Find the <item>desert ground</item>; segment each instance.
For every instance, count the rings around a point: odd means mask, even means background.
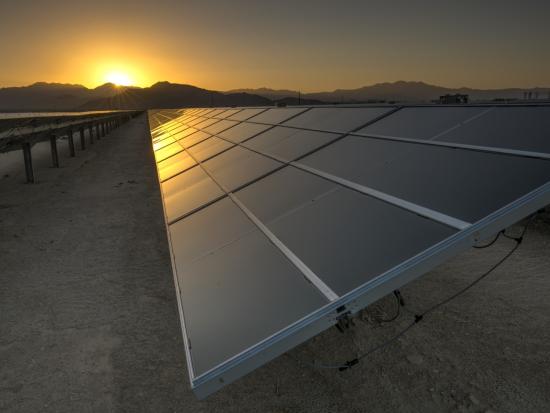
[[[25,184],[21,153],[0,154],[0,412],[464,412],[550,412],[550,213],[538,215],[516,253],[490,276],[451,303],[433,313],[404,336],[345,372],[312,368],[312,361],[334,362],[349,359],[392,336],[411,321],[411,315],[452,294],[487,269],[513,247],[513,241],[501,238],[492,248],[469,250],[401,289],[406,305],[396,322],[382,323],[396,311],[393,297],[386,297],[363,311],[343,334],[334,327],[200,402],[190,392],[161,205],[145,115],[140,117],[70,158],[61,142],[61,169],[51,168],[47,144],[34,148],[37,184]],[[509,230],[513,235],[522,229],[517,225]]]

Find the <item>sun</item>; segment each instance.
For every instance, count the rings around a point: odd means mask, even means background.
[[[121,72],[110,72],[105,76],[105,80],[118,86],[131,86],[133,83],[133,81],[129,75],[125,73]]]

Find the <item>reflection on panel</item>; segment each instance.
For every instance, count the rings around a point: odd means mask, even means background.
[[[226,109],[216,109],[211,111],[204,115],[210,118],[216,117],[226,111]]]
[[[257,134],[268,129],[272,127],[269,125],[263,125],[243,122],[220,133],[218,135],[222,137],[230,140],[237,143],[242,142]]]
[[[204,166],[215,178],[219,182],[229,191],[233,190],[283,165],[271,159],[240,147],[235,147],[205,162]]]
[[[256,229],[252,222],[246,217],[230,198],[226,197],[188,217],[175,223],[170,226],[171,240],[177,246],[178,262],[183,265],[187,265],[212,251],[222,248]]]
[[[404,108],[358,131],[359,133],[421,139],[431,139],[473,117],[479,115],[488,109],[482,107],[413,107],[409,108]]]
[[[219,121],[218,119],[207,119],[195,125],[192,126],[198,129],[203,129]]]
[[[202,116],[186,122],[187,125],[190,126],[194,126],[208,119],[209,118],[203,117]]]
[[[249,121],[254,122],[273,124],[277,124],[287,120],[292,117],[297,115],[305,111],[307,109],[302,107],[303,108],[276,108],[270,109],[255,116],[249,119]]]
[[[165,208],[168,222],[187,214],[200,207],[224,195],[224,194],[206,173],[198,165],[162,183],[161,188],[164,198]]]
[[[392,110],[394,108],[388,107],[384,108],[371,107],[367,108],[313,108],[282,124],[287,126],[291,126],[321,130],[340,132],[348,132],[356,129],[363,125]]]
[[[241,110],[242,109],[229,109],[215,116],[216,118],[220,119],[224,119],[229,117],[235,114]]]
[[[227,118],[229,119],[239,121],[243,121],[248,119],[255,115],[256,115],[266,110],[265,108],[250,108],[248,109],[244,109],[235,114],[232,115]]]
[[[183,149],[182,146],[178,143],[176,142],[156,151],[155,152],[155,158],[157,162],[163,161],[163,160],[180,152],[184,150]]]
[[[322,179],[288,166],[236,193],[237,197],[256,215],[271,218],[267,223],[268,228],[299,257],[330,287],[338,294],[342,295],[390,269],[434,244],[453,234],[454,230],[378,200],[342,187],[335,190]],[[285,193],[286,200],[280,201],[279,193]],[[265,199],[273,201],[268,204]]]
[[[181,152],[163,161],[157,163],[157,166],[160,180],[163,181],[168,179],[195,165],[196,163],[186,152]]]
[[[180,140],[179,142],[187,148],[191,147],[191,146],[203,141],[211,136],[211,135],[207,133],[202,131],[197,132],[190,135],[184,139]]]
[[[498,107],[492,109],[482,116],[438,138],[437,140],[465,144],[496,147],[527,151],[540,152],[550,154],[550,107],[546,106],[539,107]]]
[[[189,128],[187,129],[186,129],[174,136],[175,139],[180,140],[192,135],[193,134],[197,132],[198,132],[198,130],[193,128]]]
[[[211,134],[217,134],[237,124],[237,122],[224,119],[204,129],[204,131],[205,131]]]
[[[175,141],[173,138],[169,137],[167,138],[162,140],[156,143],[153,143],[153,150],[156,151],[165,147],[175,142]]]
[[[185,320],[188,337],[192,343],[191,354],[195,374],[199,375],[237,354],[324,305],[326,301],[289,261],[256,229],[246,234],[250,227],[246,222],[246,217],[232,205],[223,205],[228,210],[212,211],[213,205],[204,210],[205,216],[194,215],[170,227],[171,236],[183,241],[182,256],[175,257],[182,300],[185,304]],[[201,242],[212,247],[209,254],[200,255],[190,262],[186,261],[185,240],[189,230],[187,219],[201,219],[208,227],[202,227],[201,232],[208,231],[207,236],[201,235]],[[216,230],[211,227],[211,222],[219,222],[221,227]],[[236,221],[227,228],[230,216]],[[243,252],[249,258],[243,260]],[[189,223],[191,229],[196,225]]]
[[[422,145],[352,136],[349,136],[301,160],[302,163],[363,185],[469,222],[474,222],[491,213],[550,180],[550,162],[539,160],[434,146]]]
[[[216,137],[212,137],[208,139],[190,148],[189,147],[189,152],[200,162],[212,157],[229,148],[234,145],[222,139]]]
[[[245,142],[245,146],[257,151],[282,159],[286,161],[291,161],[311,151],[324,145],[340,136],[339,134],[304,130],[285,127],[275,127]]]
[[[163,134],[153,140],[156,144],[166,139],[171,138],[175,140],[179,139],[178,138],[178,134],[179,134],[186,129],[187,129],[187,126],[181,124],[176,127],[171,129],[170,131]]]

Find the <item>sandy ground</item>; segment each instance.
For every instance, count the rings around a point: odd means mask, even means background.
[[[329,362],[347,360],[394,334],[411,319],[405,310],[395,323],[379,323],[394,312],[394,301],[389,297],[373,305],[355,320],[355,326],[341,334],[334,327],[203,401],[197,401],[189,389],[160,201],[144,116],[117,130],[72,159],[62,144],[61,169],[51,168],[47,147],[35,149],[37,185],[25,185],[20,154],[0,155],[0,412],[388,412],[542,412],[550,410],[550,221],[549,217],[537,218],[517,253],[489,278],[424,321],[398,341],[345,372],[315,369],[308,364],[314,360]],[[468,251],[402,289],[408,311],[420,311],[450,294],[496,262],[514,243],[503,239],[490,249]]]

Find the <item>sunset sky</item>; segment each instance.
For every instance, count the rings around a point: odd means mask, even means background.
[[[0,4],[0,86],[19,86],[41,81],[83,84],[88,87],[95,87],[110,80],[144,86],[163,80],[220,90],[261,86],[315,91],[357,87],[385,81],[416,80],[451,87],[465,86],[487,88],[550,86],[550,1],[427,1],[298,1],[278,0],[186,1],[11,1],[3,0]]]

